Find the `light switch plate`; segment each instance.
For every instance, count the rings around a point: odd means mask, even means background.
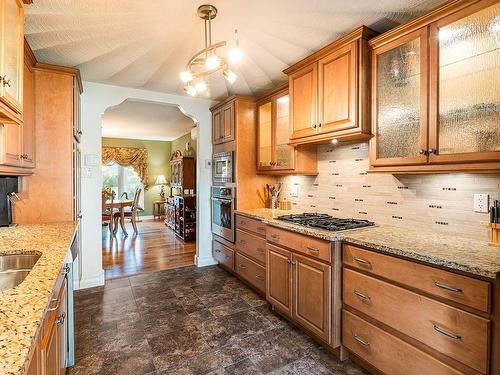
[[[90,167],[83,167],[81,171],[82,175],[82,178],[92,178],[92,168]]]
[[[98,166],[99,160],[98,156],[95,154],[86,154],[84,157],[84,165],[87,166]]]
[[[474,210],[475,212],[486,213],[489,211],[489,195],[487,194],[483,194],[477,193],[475,194],[474,195]]]
[[[298,197],[299,191],[299,185],[295,185],[295,184],[291,186],[290,191],[290,196],[293,197]]]

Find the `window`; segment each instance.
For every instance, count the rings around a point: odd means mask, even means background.
[[[132,167],[123,167],[115,163],[102,166],[103,178],[103,188],[109,188],[115,192],[116,198],[120,198],[125,192],[129,199],[133,199],[136,189],[139,187],[144,188],[139,177]],[[141,194],[139,201],[139,207],[144,208],[144,194]],[[124,200],[125,196],[123,196]]]

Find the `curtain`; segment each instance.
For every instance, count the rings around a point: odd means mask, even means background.
[[[148,158],[147,149],[143,148],[113,147],[102,146],[102,165],[108,165],[114,162],[124,167],[131,166],[138,175],[146,190],[148,186]]]

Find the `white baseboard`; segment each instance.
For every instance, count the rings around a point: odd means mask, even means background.
[[[212,256],[201,258],[200,259],[197,255],[195,258],[195,263],[197,267],[201,267],[218,264],[218,263]]]
[[[147,215],[143,216],[139,216],[138,218],[141,220],[150,220],[154,219],[154,216],[152,215]]]
[[[75,290],[84,289],[100,286],[103,286],[105,282],[105,275],[104,270],[101,270],[101,274],[98,276],[91,278],[82,278],[78,286],[75,282]]]

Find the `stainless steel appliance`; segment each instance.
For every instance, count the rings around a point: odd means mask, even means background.
[[[230,183],[234,182],[233,173],[233,167],[234,153],[231,151],[227,152],[220,152],[214,154],[213,168],[213,177],[214,183]]]
[[[217,235],[233,243],[235,239],[235,187],[212,186],[212,232]]]
[[[284,215],[277,217],[277,219],[303,226],[312,227],[332,231],[340,231],[356,229],[375,225],[375,223],[367,220],[348,218],[335,218],[330,215],[321,213],[304,213],[302,214],[296,214]]]

